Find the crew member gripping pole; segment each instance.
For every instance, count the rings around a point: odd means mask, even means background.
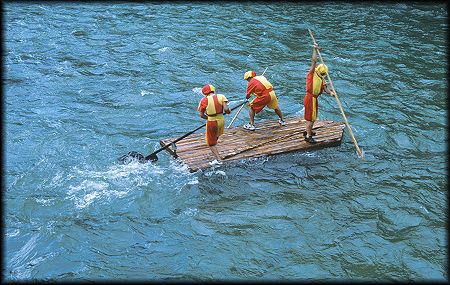
[[[236,114],[233,118],[229,125],[228,124],[227,129],[231,127],[231,126],[234,122],[237,117],[245,105],[246,104],[242,105]],[[263,76],[265,73],[268,68],[267,66],[262,74]],[[248,102],[248,99],[246,99],[245,102]]]
[[[344,111],[342,107],[339,99],[335,90],[331,79],[327,70],[326,74],[331,87],[333,92],[334,92],[337,103],[340,109],[342,115],[345,121],[346,126],[349,130],[349,132],[357,150],[358,154],[361,159],[363,159],[363,155],[354,136],[351,128],[345,115]],[[312,33],[310,29],[308,29],[309,32],[314,44],[317,44]],[[323,59],[318,49],[316,49],[322,64],[324,64]]]

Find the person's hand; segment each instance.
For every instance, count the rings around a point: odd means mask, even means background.
[[[334,97],[336,94],[335,93],[331,91],[330,93],[331,94],[329,95]]]
[[[317,43],[314,43],[313,46],[315,49],[319,50],[320,49]]]
[[[230,108],[229,110],[228,108],[225,112],[226,114],[230,114],[231,112]]]

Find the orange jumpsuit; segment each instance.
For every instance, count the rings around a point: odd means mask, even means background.
[[[249,99],[253,92],[256,97],[248,105],[256,112],[254,113],[258,113],[267,105],[271,109],[278,109],[278,101],[272,86],[268,80],[262,75],[260,76],[256,76],[250,79],[247,87],[246,94],[246,98]]]

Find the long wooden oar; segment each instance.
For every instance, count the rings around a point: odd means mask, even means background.
[[[363,155],[354,136],[351,128],[345,115],[344,111],[342,107],[339,99],[335,90],[331,79],[327,70],[326,74],[331,87],[341,112],[344,119],[347,127],[357,150],[358,154],[361,159],[363,159]],[[314,44],[317,45],[317,44],[312,33],[310,29],[308,29],[309,32]],[[322,64],[325,65],[322,57],[320,53],[319,49],[316,49]]]
[[[233,118],[229,125],[228,124],[227,129],[230,128],[233,123],[236,119],[239,114],[245,105],[242,105],[241,107]],[[263,76],[265,73],[268,68],[267,66],[262,74]],[[248,102],[248,100],[247,98],[245,102]]]
[[[125,155],[124,155],[117,159],[123,164],[127,164],[134,160],[138,160],[138,161],[143,163],[150,160],[151,161],[157,161],[158,159],[157,155],[156,154],[165,149],[173,145],[177,142],[183,139],[192,134],[198,130],[206,126],[206,123],[189,132],[178,138],[161,148],[150,154],[146,156],[143,155],[138,152],[134,151],[129,152]],[[243,105],[247,102],[245,101],[235,106],[229,110],[231,111],[242,105]]]
[[[233,123],[236,119],[239,114],[245,105],[246,102],[247,104],[248,100],[247,98],[244,103],[240,108],[236,114],[233,118],[229,125],[228,124],[227,129],[230,128]]]

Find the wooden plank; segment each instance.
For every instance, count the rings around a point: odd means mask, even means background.
[[[219,139],[217,148],[224,163],[254,157],[258,157],[268,155],[273,155],[295,151],[302,151],[340,145],[345,125],[340,122],[336,122],[325,120],[316,121],[314,127],[316,144],[310,144],[304,140],[303,133],[306,129],[306,121],[301,118],[296,116],[296,117],[285,118],[286,126],[279,126],[278,121],[271,121],[259,122],[255,124],[256,130],[252,131],[245,130],[240,126],[229,129],[225,129],[224,133]],[[210,167],[209,162],[215,159],[210,149],[205,142],[205,133],[196,133],[178,142],[177,141],[175,153],[170,147],[166,149],[169,153],[178,158],[180,162],[187,164],[191,172]],[[163,147],[178,138],[161,139],[160,144]]]

